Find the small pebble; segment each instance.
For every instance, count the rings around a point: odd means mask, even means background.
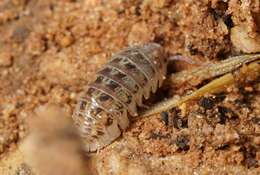
[[[212,98],[208,97],[209,98],[204,97],[200,99],[199,104],[201,106],[206,109],[212,109],[214,106],[214,100]]]
[[[245,91],[249,92],[253,92],[253,87],[247,86],[243,89],[245,89]]]
[[[168,114],[167,112],[162,112],[160,113],[161,119],[166,126],[167,126],[169,122],[168,117],[169,119]]]
[[[74,42],[74,38],[70,35],[65,35],[60,38],[58,40],[59,45],[64,48],[64,47],[68,47],[69,46]]]
[[[69,97],[71,98],[69,99],[75,100],[76,98],[76,93],[72,92]]]
[[[178,116],[174,116],[173,121],[173,126],[178,129],[187,128],[188,128],[188,123],[187,119],[183,119]]]
[[[226,118],[232,119],[234,120],[239,118],[239,116],[233,111],[232,110],[222,106],[218,106],[218,108],[217,108],[220,115],[221,122],[222,121],[225,123]]]
[[[28,167],[30,166],[24,163],[23,163],[19,166],[21,167],[18,167],[17,171],[16,169],[16,174],[14,175],[34,175],[34,173],[32,171],[31,167]]]
[[[73,43],[73,38],[71,36],[67,36],[63,38],[61,44],[62,46],[66,47],[70,45],[71,45],[72,41]]]
[[[187,150],[189,149],[189,139],[185,136],[178,136],[176,140],[176,144],[180,150],[188,151]]]
[[[10,52],[0,52],[0,67],[3,66],[3,67],[7,67],[11,66],[13,61],[12,56]]]

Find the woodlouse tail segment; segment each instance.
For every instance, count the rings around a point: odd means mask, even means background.
[[[97,73],[96,80],[89,84],[84,96],[80,99],[74,114],[73,118],[82,136],[87,151],[95,151],[100,149],[109,144],[119,136],[129,125],[128,113],[132,116],[137,116],[137,106],[143,106],[143,98],[148,99],[151,93],[156,91],[161,86],[166,73],[167,59],[164,57],[161,46],[155,43],[149,43],[142,46],[137,46],[124,49],[119,53],[113,56],[111,60]]]
[[[73,116],[74,120],[76,121],[79,131],[80,134],[83,139],[84,144],[85,146],[85,150],[88,152],[92,152],[100,149],[109,144],[114,140],[121,135],[121,127],[123,128],[127,128],[129,124],[128,117],[127,119],[127,114],[125,111],[125,117],[120,120],[117,116],[112,116],[110,112],[102,109],[97,104],[97,103],[92,101],[88,103],[84,111],[77,111]],[[84,120],[76,120],[80,118],[84,118]]]
[[[105,146],[109,144],[114,140],[120,136],[121,134],[121,132],[118,126],[118,124],[116,120],[115,120],[108,126],[104,127],[104,128],[101,132],[100,130],[100,134],[95,137],[91,136],[93,137],[89,139],[85,136],[83,136],[84,140],[83,141],[85,145],[85,149],[87,152],[91,152],[96,151],[101,149]]]

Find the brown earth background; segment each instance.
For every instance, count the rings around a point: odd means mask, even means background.
[[[37,107],[50,103],[59,104],[66,112],[70,116],[79,95],[98,69],[109,59],[112,54],[129,45],[146,43],[152,41],[161,44],[168,55],[180,54],[201,62],[210,63],[225,59],[230,56],[245,53],[253,53],[260,52],[260,4],[258,0],[137,0],[111,0],[107,1],[99,0],[1,0],[0,5],[0,156],[3,172],[15,171],[17,174],[26,173],[21,155],[17,151],[19,143],[29,132],[26,122]],[[130,150],[134,164],[123,163],[127,161],[120,158],[122,169],[118,174],[132,174],[136,171],[130,171],[131,168],[142,174],[260,174],[260,144],[259,79],[249,83],[244,87],[233,86],[224,101],[218,101],[212,111],[202,111],[201,118],[188,116],[188,124],[170,128],[165,126],[158,115],[134,123],[128,132],[124,134],[124,139],[133,139],[133,145],[123,147]],[[221,107],[232,109],[236,114],[237,120],[233,121],[232,116],[224,122],[220,119],[205,120],[211,112]],[[128,153],[119,153],[116,146],[103,151],[99,159],[104,162],[104,170],[98,171],[107,174],[105,165],[113,151],[128,158]],[[188,64],[177,63],[170,72],[178,71],[193,67]],[[199,102],[194,104],[192,111],[202,110]],[[13,160],[8,157],[13,154],[17,163],[7,163]],[[178,158],[170,161],[165,160],[174,155]],[[169,142],[169,137],[173,140],[181,141],[174,144]],[[139,166],[139,162],[145,160],[145,165]],[[130,170],[122,173],[124,168]],[[7,164],[10,167],[5,170]]]

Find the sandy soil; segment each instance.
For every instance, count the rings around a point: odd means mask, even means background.
[[[151,41],[160,43],[168,55],[180,54],[188,56],[196,61],[207,62],[217,61],[244,52],[249,53],[260,52],[259,32],[260,20],[260,6],[258,1],[248,0],[231,0],[227,1],[215,0],[159,0],[129,1],[113,0],[106,2],[99,0],[62,0],[58,1],[46,0],[1,0],[0,5],[0,127],[0,156],[4,163],[9,154],[16,154],[18,144],[28,133],[27,120],[32,117],[32,113],[37,107],[49,103],[55,103],[63,107],[70,116],[80,93],[99,67],[107,61],[113,53],[129,45],[145,43]],[[230,92],[220,97],[213,95],[194,103],[185,115],[180,115],[180,109],[174,109],[168,114],[173,121],[167,127],[159,115],[136,122],[131,127],[124,135],[123,142],[128,139],[137,145],[130,145],[125,147],[135,153],[137,163],[147,156],[159,162],[148,161],[145,171],[150,173],[157,169],[161,172],[165,171],[171,174],[174,165],[158,161],[166,157],[179,156],[183,161],[175,166],[188,167],[183,174],[195,173],[191,169],[198,169],[197,173],[203,174],[204,170],[216,174],[237,174],[237,171],[229,171],[229,168],[216,171],[221,167],[236,167],[246,174],[259,173],[260,156],[259,101],[259,79],[247,82],[243,87],[235,86],[230,88]],[[187,64],[177,63],[169,68],[169,73],[193,67]],[[99,159],[107,161],[104,155],[113,153],[110,146],[102,152]],[[160,92],[166,96],[171,93]],[[243,36],[241,40],[236,38]]]

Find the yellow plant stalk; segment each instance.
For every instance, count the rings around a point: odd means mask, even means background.
[[[162,102],[160,102],[155,105],[148,110],[147,110],[141,115],[144,117],[159,113],[180,105],[188,101],[200,98],[201,97],[206,94],[213,93],[224,92],[227,87],[236,82],[235,77],[232,73],[228,73],[214,80],[190,94],[182,97],[183,98],[177,99],[174,97]],[[260,69],[259,61],[257,61],[252,63],[247,66],[247,72],[243,72],[243,74],[257,73],[259,77]]]

